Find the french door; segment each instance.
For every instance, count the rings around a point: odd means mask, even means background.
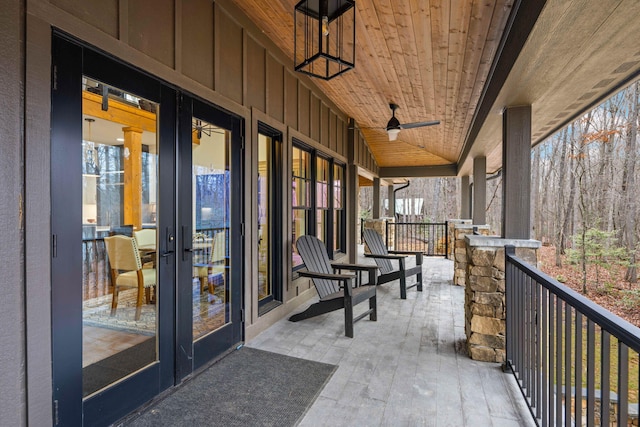
[[[56,425],[109,425],[191,374],[196,369],[242,341],[241,246],[241,119],[190,97],[156,79],[61,36],[53,36],[51,173],[53,410]]]
[[[181,248],[178,259],[179,303],[179,347],[187,350],[181,352],[177,368],[178,376],[182,378],[208,361],[231,348],[241,340],[242,310],[241,274],[242,244],[240,233],[242,228],[241,183],[242,151],[243,139],[241,119],[189,96],[181,97],[179,160],[178,174],[180,189],[178,198]]]

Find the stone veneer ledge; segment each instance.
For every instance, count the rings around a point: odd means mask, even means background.
[[[490,233],[490,229],[489,225],[472,225],[469,220],[463,223],[455,224],[452,235],[452,242],[451,246],[453,251],[454,271],[454,284],[460,286],[465,286],[466,280],[466,275],[467,261],[465,236],[474,234],[474,228],[482,235],[487,235]]]
[[[505,361],[506,319],[505,292],[505,246],[510,245],[516,247],[516,256],[537,267],[540,242],[535,240],[519,239],[505,239],[495,236],[465,235],[464,240],[466,249],[465,292],[465,329],[467,341],[467,351],[472,359],[482,361],[503,363]]]

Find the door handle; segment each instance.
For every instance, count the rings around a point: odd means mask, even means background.
[[[172,251],[168,251],[164,252],[160,255],[162,258],[166,258],[174,254],[176,252]]]
[[[190,228],[186,226],[182,226],[181,230],[182,236],[182,241],[184,245],[188,240],[187,239],[188,236],[190,241],[191,239],[190,232]],[[186,261],[189,259],[188,258],[187,254],[192,253],[195,251],[192,247],[183,247],[182,261]]]

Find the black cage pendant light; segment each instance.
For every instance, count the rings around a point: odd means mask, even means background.
[[[302,0],[295,6],[295,24],[294,45],[295,55],[294,62],[295,70],[316,77],[328,80],[353,68],[355,63],[355,20],[356,10],[354,0]]]

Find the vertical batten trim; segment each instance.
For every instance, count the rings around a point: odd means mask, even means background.
[[[242,29],[242,47],[243,51],[241,56],[242,58],[242,76],[241,83],[242,101],[242,105],[248,106],[248,96],[247,91],[248,71],[247,67],[248,59],[248,39],[246,30],[243,26]]]
[[[129,4],[128,0],[120,0],[118,5],[119,9],[119,15],[118,32],[119,40],[125,44],[129,44],[128,32],[129,24]]]
[[[182,29],[182,0],[175,0],[174,3],[174,70],[182,74],[182,48],[183,44],[182,42],[183,38]]]
[[[213,50],[214,48],[213,57],[213,90],[216,92],[219,86],[219,81],[218,81],[220,73],[219,66],[220,68],[220,62],[217,55],[219,55],[220,50],[218,44],[219,37],[218,36],[218,30],[219,26],[217,8],[217,3],[214,2],[213,13]]]
[[[269,60],[270,54],[265,46],[264,46],[256,40],[256,41],[263,49],[265,53],[264,56],[264,65],[263,63],[264,71],[263,75],[264,83],[264,106],[266,114],[273,117],[269,102],[271,94],[270,79]],[[286,121],[284,116],[282,122]]]

